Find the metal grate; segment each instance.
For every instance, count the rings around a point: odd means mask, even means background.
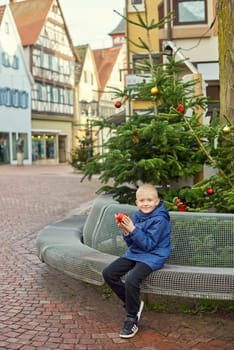
[[[83,229],[83,237],[84,243],[88,245],[88,246],[92,246],[92,238],[97,226],[98,226],[104,212],[107,206],[111,203],[117,203],[113,199],[111,195],[100,195],[102,196],[98,196],[96,200],[95,200],[90,213],[87,219]]]
[[[54,245],[47,248],[44,252],[43,257],[46,263],[50,266],[76,279],[89,283],[101,286],[104,282],[102,275],[102,271],[105,266],[115,260],[117,256],[109,255],[105,255],[91,248],[80,243],[80,246],[74,245]]]
[[[207,267],[234,267],[234,216],[227,214],[203,213],[187,213],[171,212],[170,214],[172,226],[172,253],[167,263],[174,264]]]
[[[234,299],[234,273],[233,269],[203,268],[188,267],[188,265],[186,270],[183,266],[165,265],[164,268],[153,273],[142,283],[142,292],[170,295],[175,295],[205,298],[207,297],[217,299]]]
[[[108,206],[103,214],[98,226],[97,225],[96,230],[93,234],[92,241],[92,247],[101,251],[102,251],[117,255],[121,255],[126,249],[126,244],[122,238],[122,230],[118,228],[115,222],[115,214],[118,214],[120,211],[125,212],[131,217],[136,210],[136,207],[131,205],[123,204],[122,205],[113,203]]]
[[[202,213],[188,213],[170,212],[172,228],[172,253],[167,263],[178,265],[208,267],[234,267],[234,216],[226,214]],[[122,232],[115,223],[114,215],[122,210],[129,214],[131,217],[136,210],[135,206],[115,204],[114,203],[105,208],[95,229],[93,232],[90,246],[101,251],[120,256],[126,249],[126,245],[122,238]]]

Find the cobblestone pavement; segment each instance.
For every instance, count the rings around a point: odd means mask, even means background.
[[[127,340],[119,338],[118,334],[124,318],[123,311],[116,297],[104,298],[103,289],[79,282],[52,269],[40,262],[35,253],[35,240],[38,231],[46,225],[63,218],[77,208],[83,208],[85,204],[96,197],[95,191],[100,185],[97,178],[91,181],[80,182],[81,175],[74,172],[68,165],[50,166],[20,166],[0,166],[0,283],[0,349],[41,350],[116,350],[140,349],[145,350],[234,350],[234,321],[231,316],[227,317],[215,315],[211,317],[202,317],[180,314],[157,313],[152,311],[143,311],[139,332],[134,338]]]

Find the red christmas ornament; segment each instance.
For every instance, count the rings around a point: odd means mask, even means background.
[[[176,199],[175,203],[177,206],[181,203],[181,199],[179,198],[177,199]]]
[[[211,187],[209,187],[206,191],[207,194],[209,195],[213,195],[214,193],[214,189]]]
[[[184,106],[181,104],[180,103],[177,107],[177,110],[181,113],[185,112],[184,111]]]
[[[187,211],[187,207],[186,204],[182,204],[178,206],[178,210],[181,212],[186,212]]]
[[[124,217],[128,215],[124,212],[120,212],[116,217],[116,220],[120,223],[121,223]]]
[[[121,106],[121,102],[119,101],[115,101],[114,105],[116,108],[120,108]]]

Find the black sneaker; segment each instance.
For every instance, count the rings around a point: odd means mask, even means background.
[[[124,325],[122,330],[121,331],[119,335],[122,338],[130,338],[134,336],[137,333],[138,329],[137,322],[137,318],[127,317],[125,321],[124,320]]]

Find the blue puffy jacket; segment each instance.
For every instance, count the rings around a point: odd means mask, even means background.
[[[142,262],[150,266],[153,271],[161,268],[169,256],[171,251],[171,232],[170,217],[163,201],[160,201],[160,203],[151,213],[145,214],[140,211],[135,212],[132,219],[135,226],[135,228],[129,236],[122,235],[128,247],[128,251],[122,256],[128,259]]]

